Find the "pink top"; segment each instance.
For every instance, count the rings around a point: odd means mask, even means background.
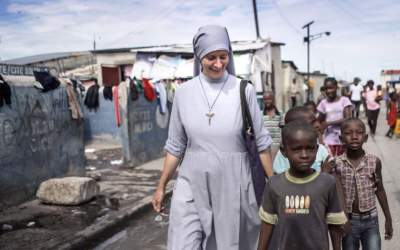
[[[376,89],[370,90],[367,86],[367,89],[364,94],[366,102],[367,108],[369,110],[376,110],[380,108],[380,107],[379,103],[375,101],[378,95],[378,91]]]
[[[317,108],[318,112],[326,115],[326,121],[329,122],[336,121],[344,118],[344,111],[345,107],[352,105],[350,100],[346,97],[341,96],[338,100],[334,102],[330,102],[329,103],[327,99],[323,99],[319,104]],[[331,125],[326,128],[324,135],[324,143],[327,145],[340,145],[342,144],[339,138],[340,132],[340,125]]]

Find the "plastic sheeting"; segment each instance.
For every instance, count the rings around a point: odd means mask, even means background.
[[[252,54],[248,53],[246,54],[244,54],[234,55],[234,59],[235,69],[237,75],[248,75],[252,73],[251,64],[252,66]]]
[[[151,72],[151,78],[155,81],[163,79],[171,79],[175,78],[175,73],[181,60],[181,56],[172,57],[164,55],[160,55],[157,59],[153,65]]]
[[[175,76],[178,78],[188,78],[193,77],[193,68],[194,60],[192,59],[184,60],[186,59],[181,59],[177,69],[175,73]]]

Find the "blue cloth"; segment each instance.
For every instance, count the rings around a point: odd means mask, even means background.
[[[350,220],[352,231],[343,238],[342,243],[342,250],[356,250],[360,249],[360,241],[363,249],[376,250],[381,250],[381,240],[379,228],[378,217],[376,214],[375,216],[371,216],[364,218],[351,218]]]
[[[280,150],[279,150],[274,160],[273,165],[273,169],[274,173],[279,174],[284,172],[289,169],[290,165],[288,159],[284,156],[282,154]],[[321,166],[324,162],[329,156],[329,153],[327,149],[324,145],[320,144],[319,145],[316,157],[316,159],[311,167],[317,171],[320,171]]]

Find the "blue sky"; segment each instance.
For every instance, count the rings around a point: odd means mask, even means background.
[[[92,49],[93,37],[96,36],[97,48],[112,48],[175,43],[190,43],[198,27],[207,24],[218,24],[227,26],[232,40],[255,39],[255,31],[251,0],[103,0],[0,0],[0,59],[7,59],[43,53]],[[259,19],[262,37],[287,44],[282,49],[282,59],[293,60],[302,71],[306,71],[306,47],[303,43],[304,31],[301,26],[312,20],[316,20],[311,29],[312,34],[331,30],[332,35],[313,41],[311,45],[311,69],[323,71],[331,75],[348,80],[359,75],[364,81],[371,78],[377,80],[381,69],[400,68],[400,0],[390,0],[258,0]]]

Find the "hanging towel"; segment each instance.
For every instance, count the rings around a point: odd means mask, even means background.
[[[167,95],[164,83],[160,81],[159,81],[154,84],[156,89],[157,93],[158,102],[160,107],[160,113],[164,115],[167,110]]]
[[[150,82],[149,79],[144,78],[142,79],[144,90],[144,95],[146,99],[150,102],[152,102],[156,99],[156,95],[154,87]]]
[[[11,104],[11,89],[7,82],[3,79],[2,75],[0,75],[0,108],[5,103],[10,106]]]
[[[49,72],[45,72],[33,71],[34,76],[36,81],[39,82],[42,88],[38,88],[40,89],[44,92],[46,92],[57,88],[60,84],[59,80],[55,77],[50,74]]]
[[[119,106],[119,99],[118,90],[118,86],[114,86],[112,89],[113,97],[115,112],[117,126],[120,127],[121,123],[121,118]]]
[[[83,113],[80,106],[76,96],[74,85],[69,79],[61,79],[59,80],[65,84],[68,98],[69,109],[71,110],[71,115],[73,119],[78,120],[83,119]]]
[[[105,86],[103,90],[103,95],[105,100],[109,100],[112,101],[113,99],[112,86]]]
[[[84,104],[88,107],[89,111],[93,111],[91,110],[97,111],[97,110],[99,106],[99,85],[96,83],[90,87],[89,88],[87,91],[85,99]]]

